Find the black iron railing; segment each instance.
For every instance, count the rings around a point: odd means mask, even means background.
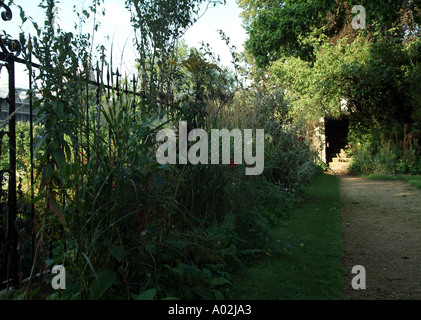
[[[10,285],[20,285],[29,274],[22,274],[22,266],[20,262],[20,254],[18,248],[18,231],[17,226],[19,225],[17,197],[21,192],[20,183],[17,185],[16,167],[17,163],[16,144],[16,126],[17,114],[20,110],[16,109],[15,64],[24,64],[28,70],[28,97],[30,126],[29,131],[30,142],[28,147],[30,151],[30,180],[31,200],[34,200],[34,131],[33,102],[35,98],[33,92],[34,80],[32,70],[43,68],[39,64],[32,62],[32,52],[28,50],[27,60],[19,57],[23,49],[30,49],[31,39],[27,42],[27,48],[22,48],[20,41],[8,37],[0,37],[0,74],[4,68],[8,73],[8,96],[2,100],[9,105],[7,118],[1,121],[0,134],[0,159],[5,137],[8,137],[8,145],[9,163],[7,168],[0,168],[0,274],[0,288]],[[117,100],[125,95],[126,99],[132,94],[133,108],[137,97],[144,97],[144,93],[136,91],[137,78],[134,73],[131,80],[132,87],[129,91],[127,77],[123,88],[120,84],[122,76],[118,70],[114,73],[108,66],[104,81],[101,72],[98,68],[93,69],[97,80],[86,79],[87,110],[86,115],[86,120],[89,124],[89,97],[92,93],[89,89],[89,85],[96,86],[96,104],[98,109],[103,94],[109,100],[112,94],[116,94]],[[5,21],[10,21],[12,17],[12,10],[0,0],[1,18]],[[34,237],[32,233],[34,216],[34,206],[31,202],[30,215],[31,226],[26,226],[28,234],[32,234],[32,262],[34,258]],[[89,146],[89,131],[86,130],[88,144]],[[7,121],[7,130],[4,129]]]

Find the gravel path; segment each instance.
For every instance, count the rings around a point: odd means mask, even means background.
[[[344,268],[344,299],[367,299],[371,300],[396,299],[421,299],[421,190],[415,188],[402,181],[375,181],[353,176],[338,176],[341,195],[342,215],[342,236],[344,252],[343,264]],[[356,275],[351,273],[352,267],[359,264],[366,268],[366,290],[354,290],[351,285],[352,278]]]

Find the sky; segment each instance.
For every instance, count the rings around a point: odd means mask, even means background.
[[[241,25],[241,19],[239,15],[241,11],[238,7],[235,0],[226,0],[226,5],[209,6],[204,15],[185,33],[184,38],[189,46],[199,47],[202,41],[209,44],[215,54],[220,56],[222,65],[231,66],[231,57],[229,49],[218,33],[217,29],[222,29],[230,39],[231,45],[235,45],[238,53],[243,51],[243,44],[246,39],[246,34]],[[124,0],[105,0],[106,15],[100,18],[101,25],[95,35],[95,43],[104,43],[109,55],[112,48],[114,66],[119,68],[121,74],[131,74],[134,69],[134,60],[136,56],[136,52],[132,44],[133,34],[129,12],[124,7]],[[61,0],[59,6],[57,22],[63,30],[75,33],[74,25],[77,20],[76,14],[72,11],[74,5],[87,8],[91,4],[91,0]],[[40,1],[28,0],[15,0],[15,3],[21,6],[29,16],[30,16],[42,26],[44,17],[44,9],[38,7]],[[18,9],[12,5],[13,19],[7,22],[0,19],[0,31],[4,30],[14,38],[18,38],[21,22]],[[24,67],[17,67],[17,87],[26,87],[28,80],[23,73]],[[35,34],[31,24],[27,22],[22,28],[26,35]],[[7,76],[4,71],[0,76],[1,84]],[[85,27],[82,32],[91,32],[91,27]],[[204,12],[205,6],[200,9]]]

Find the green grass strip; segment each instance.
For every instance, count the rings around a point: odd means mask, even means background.
[[[421,189],[421,175],[399,175],[399,178],[404,181],[416,187]]]
[[[382,180],[384,181],[395,180],[399,179],[395,176],[391,175],[373,174],[362,174],[361,177],[368,180]]]
[[[232,299],[281,300],[305,300],[342,299],[343,280],[342,273],[342,256],[340,210],[338,180],[336,176],[323,174],[316,177],[312,184],[305,189],[305,202],[292,213],[288,220],[281,222],[282,225],[275,230],[275,240],[274,249],[265,256],[261,256],[255,259],[252,265],[241,270],[234,280],[235,286],[233,292]]]

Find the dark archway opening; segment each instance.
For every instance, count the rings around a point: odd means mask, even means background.
[[[327,163],[331,162],[334,157],[342,151],[340,150],[345,148],[347,144],[347,139],[349,128],[349,121],[348,117],[344,116],[339,119],[325,119],[325,126],[326,148],[326,161]]]

